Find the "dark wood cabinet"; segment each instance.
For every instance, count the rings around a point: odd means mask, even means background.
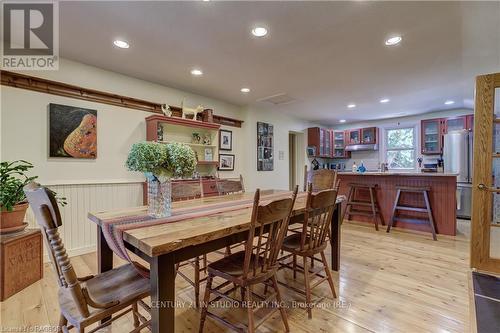
[[[435,154],[442,154],[442,146],[444,126],[444,119],[440,118],[436,119],[424,120],[421,121],[421,150],[422,154],[430,155]]]
[[[352,129],[347,131],[347,136],[348,144],[360,144],[361,142],[361,129]]]
[[[467,115],[466,118],[466,128],[470,131],[472,132],[474,129],[474,115]]]
[[[460,116],[458,117],[453,117],[444,119],[444,132],[445,134],[451,131],[453,131],[467,129],[467,116]]]
[[[361,142],[364,144],[376,144],[378,141],[378,128],[376,127],[370,127],[368,128],[362,128],[361,131]]]
[[[345,131],[337,131],[333,130],[332,133],[333,152],[332,154],[333,158],[350,158],[350,152],[346,151],[345,148],[346,144],[347,132]]]
[[[333,144],[332,141],[333,137],[331,131],[332,130],[316,127],[308,128],[308,147],[314,147],[315,151],[315,157],[323,157],[328,158],[332,157],[332,148]]]

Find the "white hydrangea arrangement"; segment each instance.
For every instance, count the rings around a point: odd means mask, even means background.
[[[180,143],[161,143],[145,141],[133,144],[130,151],[126,163],[127,170],[142,172],[149,178],[153,178],[162,182],[172,178],[185,177],[191,176],[195,170],[197,162],[195,154],[191,147]]]

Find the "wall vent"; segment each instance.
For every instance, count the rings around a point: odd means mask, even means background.
[[[259,102],[265,102],[270,103],[276,105],[281,105],[293,103],[297,100],[290,96],[285,93],[281,93],[279,94],[278,94],[262,98],[257,100]]]

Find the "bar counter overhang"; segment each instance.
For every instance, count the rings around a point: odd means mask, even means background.
[[[396,186],[430,187],[429,198],[433,214],[437,234],[456,236],[456,174],[450,173],[384,172],[367,172],[363,173],[343,172],[339,172],[340,186],[339,194],[348,195],[350,183],[373,184],[377,184],[376,196],[379,203],[385,226],[389,223],[397,193]],[[424,203],[422,196],[417,193],[403,193],[401,200],[405,205],[423,207]],[[394,227],[398,228],[415,230],[419,231],[430,232],[430,226],[396,221]],[[352,220],[363,222],[373,223],[370,217],[360,216],[353,215]],[[369,200],[369,193],[361,193],[356,197],[364,200]],[[409,212],[404,214],[410,217],[419,216],[423,214]],[[344,210],[346,203],[343,203]]]

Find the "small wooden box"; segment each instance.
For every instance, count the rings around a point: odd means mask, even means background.
[[[39,280],[43,277],[43,260],[42,237],[40,229],[28,229],[23,232],[3,235],[0,236],[0,301],[3,301],[23,289]]]

